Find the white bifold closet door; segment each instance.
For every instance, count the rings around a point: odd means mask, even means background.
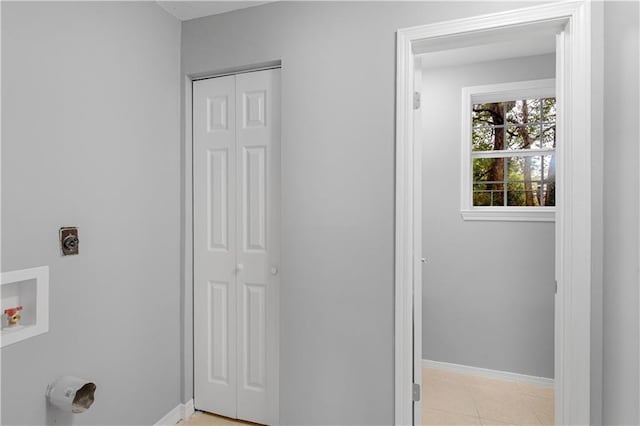
[[[193,106],[194,328],[194,401],[196,409],[264,424],[277,424],[279,243],[280,109],[280,69],[272,69],[197,81],[193,82]]]

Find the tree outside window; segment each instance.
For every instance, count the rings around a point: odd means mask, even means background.
[[[556,103],[555,98],[538,98],[474,104],[472,108],[472,134],[471,143],[473,167],[473,206],[555,206],[555,193]]]

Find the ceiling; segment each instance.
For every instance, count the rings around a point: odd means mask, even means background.
[[[229,12],[235,10],[256,6],[271,2],[272,1],[251,1],[237,0],[235,1],[157,1],[158,5],[177,18],[182,21]]]
[[[446,66],[453,66],[504,59],[530,56],[554,53],[556,48],[556,36],[563,28],[564,23],[559,20],[548,20],[530,25],[523,31],[522,26],[508,26],[489,31],[476,31],[464,32],[448,37],[432,37],[417,41],[414,46],[414,53],[421,54],[423,68],[434,68]]]
[[[545,36],[532,36],[526,39],[513,39],[505,41],[469,46],[429,52],[420,55],[423,69],[436,68],[463,65],[505,59],[539,55],[553,53],[555,52],[555,35],[547,35]]]

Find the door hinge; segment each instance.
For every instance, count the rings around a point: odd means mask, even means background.
[[[413,97],[413,109],[415,110],[420,109],[421,103],[421,96],[419,92],[414,92]]]
[[[414,383],[413,382],[412,389],[412,398],[414,402],[416,402],[420,401],[421,397],[421,389],[420,384]]]
[[[554,287],[554,293],[557,294],[558,290],[558,284],[556,279]]]

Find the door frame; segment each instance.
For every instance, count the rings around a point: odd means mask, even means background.
[[[563,28],[557,36],[556,67],[557,95],[560,104],[558,134],[563,143],[557,149],[557,162],[556,261],[555,340],[554,351],[555,381],[555,424],[590,424],[592,236],[592,144],[591,127],[584,124],[592,122],[591,33],[591,3],[587,0],[555,3],[401,29],[397,33],[396,78],[396,133],[395,268],[395,425],[410,425],[420,416],[421,402],[412,403],[413,370],[419,368],[421,355],[421,336],[414,336],[414,322],[420,330],[422,318],[421,301],[413,296],[421,294],[421,265],[422,240],[420,232],[421,181],[422,161],[414,127],[413,97],[415,77],[415,58],[426,43],[441,43],[444,48],[451,48],[457,38],[489,34],[514,27],[525,30],[554,22]]]
[[[182,108],[184,108],[181,125],[182,144],[180,148],[180,163],[183,171],[180,177],[181,198],[180,215],[181,238],[180,247],[182,261],[180,275],[182,286],[180,294],[180,314],[183,319],[181,339],[181,365],[182,375],[180,383],[180,395],[182,403],[186,407],[183,419],[188,419],[194,412],[194,312],[193,285],[194,254],[193,237],[194,232],[193,215],[193,109],[193,81],[272,69],[282,69],[282,60],[272,61],[186,75],[182,78]],[[279,392],[280,376],[279,353],[274,372],[275,381],[274,386],[274,394],[270,398],[270,415],[275,424],[279,424]],[[278,348],[280,341],[279,337],[280,323],[277,327]]]

